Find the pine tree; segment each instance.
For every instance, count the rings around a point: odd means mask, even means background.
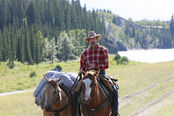
[[[117,25],[117,19],[115,15],[114,16],[112,20],[112,24],[113,23]]]
[[[34,8],[33,1],[32,1],[29,6],[26,12],[27,18],[28,25],[29,24],[31,24],[35,22],[35,12]]]
[[[98,33],[105,33],[104,21],[97,15],[95,11],[91,12],[86,10],[86,5],[82,8],[80,4],[80,0],[74,0],[70,3],[69,1],[63,0],[16,0],[8,1],[10,0],[0,0],[0,42],[1,40],[0,47],[0,61],[6,61],[10,58],[10,61],[15,60],[21,61],[23,63],[27,62],[30,64],[36,63],[40,63],[45,57],[43,55],[45,50],[44,45],[44,39],[40,38],[48,38],[50,42],[54,38],[56,43],[54,47],[58,45],[59,38],[61,38],[60,33],[64,31],[68,33],[70,29],[84,29],[85,35],[79,30],[74,32],[74,40],[72,40],[70,36],[66,37],[70,39],[64,40],[64,45],[67,40],[69,46],[73,46],[77,50],[71,51],[71,56],[67,56],[67,59],[71,59],[79,55],[82,49],[83,45],[79,42],[75,43],[74,41],[79,41],[82,36],[85,36],[89,30],[94,30]],[[54,52],[55,56],[60,53],[59,49],[60,48],[56,47]],[[77,47],[74,46],[77,45]]]
[[[74,59],[73,51],[74,47],[70,42],[68,35],[64,32],[60,33],[60,38],[62,41],[62,42],[59,49],[58,49],[60,52],[58,55],[60,59],[59,60],[63,61],[67,61],[69,59]]]
[[[29,30],[28,32],[27,19],[24,19],[23,22],[22,33],[23,31],[22,40],[22,49],[25,49],[23,50],[22,51],[22,56],[23,56],[22,60],[23,62],[27,61],[29,64],[33,64],[33,61],[31,55],[31,49],[30,45],[31,47],[30,42],[31,40]]]
[[[2,61],[6,61],[9,57],[9,49],[10,51],[9,46],[9,36],[7,27],[4,27],[4,29],[2,37],[3,43],[2,56]]]
[[[170,31],[172,36],[174,36],[174,15],[172,15],[170,25]]]
[[[0,26],[1,32],[3,29],[3,20],[4,16],[3,12],[4,14],[2,4],[0,4],[0,15],[1,13],[0,18]]]
[[[33,54],[35,59],[34,59],[37,64],[41,62],[39,61],[43,61],[43,56],[44,42],[43,36],[41,32],[39,30],[34,36],[34,40],[33,44],[34,48],[32,49],[34,49]]]
[[[0,33],[0,63],[2,61],[2,57],[3,47],[3,40],[1,30]]]
[[[58,48],[60,48],[56,45],[55,44],[55,39],[54,38],[50,40],[49,41],[47,37],[45,40],[45,47],[44,51],[45,59],[46,62],[51,61],[51,63],[53,63],[59,61],[57,58],[57,54],[59,53]]]

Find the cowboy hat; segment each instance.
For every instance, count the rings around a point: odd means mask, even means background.
[[[92,38],[96,37],[98,41],[99,40],[101,39],[101,34],[97,34],[93,31],[91,31],[88,33],[88,37],[85,37],[84,40],[85,42],[89,42],[89,39]]]

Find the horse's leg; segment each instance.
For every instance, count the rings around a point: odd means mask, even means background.
[[[55,113],[53,112],[48,112],[44,110],[43,111],[43,116],[55,116]]]
[[[74,115],[73,103],[70,103],[68,110],[69,108],[69,115],[72,116]]]

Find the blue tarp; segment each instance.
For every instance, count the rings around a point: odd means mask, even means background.
[[[66,73],[57,69],[51,69],[53,70],[49,71],[45,74],[48,79],[51,78],[59,78],[61,77],[60,83],[63,83],[66,87],[66,88],[70,89],[74,83],[77,77],[77,74],[73,73]],[[33,94],[33,95],[35,98],[35,103],[40,106],[42,107],[43,106],[44,98],[44,91],[45,85],[46,83],[44,78],[42,78],[42,79],[37,86]]]

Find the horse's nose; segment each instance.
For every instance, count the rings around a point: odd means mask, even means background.
[[[84,96],[84,101],[88,102],[89,100],[90,102],[90,96]]]

